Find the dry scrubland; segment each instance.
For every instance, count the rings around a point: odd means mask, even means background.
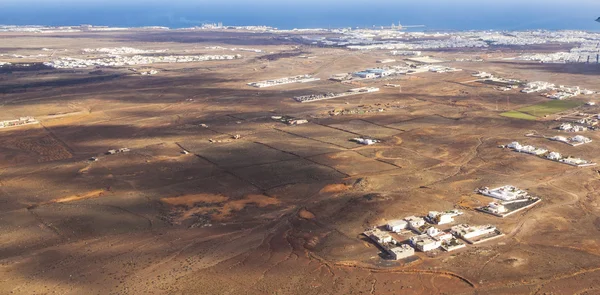
[[[52,35],[6,34],[1,52],[37,55],[41,48],[67,49],[56,56],[75,54],[82,48],[130,46],[145,49],[167,49],[176,53],[210,53],[204,46],[246,46],[273,52],[268,62],[261,54],[242,52],[244,59],[186,64],[153,64],[159,75],[143,77],[124,69],[88,69],[66,70],[38,69],[0,69],[1,120],[27,115],[39,118],[42,124],[0,130],[0,294],[573,294],[600,293],[600,180],[595,168],[576,168],[496,148],[514,140],[600,161],[599,133],[585,133],[595,142],[578,148],[522,135],[533,130],[546,134],[559,134],[551,117],[531,121],[501,117],[501,113],[548,100],[540,95],[498,91],[487,85],[469,82],[471,71],[487,71],[503,76],[599,89],[597,72],[579,72],[575,67],[490,61],[482,63],[450,62],[464,72],[440,74],[428,73],[386,81],[362,82],[364,86],[383,86],[386,82],[401,84],[403,88],[384,88],[378,93],[300,104],[290,98],[296,95],[344,91],[355,86],[325,80],[332,74],[376,66],[375,60],[387,57],[385,51],[364,53],[339,49],[299,47],[260,34],[166,33],[131,32]],[[454,252],[431,255],[421,253],[408,265],[380,259],[378,249],[359,234],[367,227],[382,224],[385,220],[459,207],[466,213],[457,220],[462,223],[497,225],[507,237]],[[542,204],[503,219],[472,210],[489,201],[473,193],[474,188],[511,183],[543,198]],[[323,81],[261,89],[246,87],[247,82],[314,72]],[[384,107],[387,111],[329,117],[327,111],[364,106]],[[277,113],[310,119],[308,124],[292,127],[269,119]],[[383,140],[379,145],[361,146],[348,140],[362,134]],[[432,52],[438,59],[468,56],[474,53]],[[313,60],[275,54],[289,51],[317,56]],[[130,153],[103,155],[108,149],[130,147]],[[591,98],[579,97],[574,99],[583,103]],[[86,160],[98,156],[97,163]]]

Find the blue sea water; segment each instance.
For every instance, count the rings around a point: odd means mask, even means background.
[[[400,22],[404,25],[426,25],[421,30],[510,30],[543,29],[555,30],[568,29],[600,31],[600,23],[594,21],[600,14],[600,0],[520,0],[422,0],[418,1],[412,0],[306,0],[302,1],[250,0],[215,0],[211,1],[199,0],[174,0],[170,1],[156,0],[102,0],[0,0],[0,24],[29,25],[75,25],[84,24],[133,27],[144,26],[164,26],[174,28],[197,26],[209,22],[222,22],[226,25],[267,25],[282,29],[303,28],[330,28],[386,26]]]

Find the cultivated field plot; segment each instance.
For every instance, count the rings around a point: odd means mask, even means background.
[[[551,100],[518,109],[503,113],[501,115],[506,117],[522,119],[531,120],[549,115],[555,114],[564,111],[583,105],[583,103],[578,101],[566,100]]]
[[[375,138],[382,138],[392,136],[397,134],[402,133],[402,131],[395,129],[383,126],[379,126],[364,120],[354,120],[339,124],[333,124],[329,125],[329,126],[344,130],[350,132],[358,134]]]
[[[500,114],[500,115],[505,117],[518,119],[531,120],[536,120],[539,118],[538,117],[517,111],[513,110],[511,111],[505,112]]]
[[[274,148],[297,155],[301,157],[305,157],[345,150],[345,149],[335,145],[298,136],[278,130],[270,130],[254,134],[245,138],[245,139],[255,141]]]
[[[400,122],[389,124],[385,126],[387,126],[401,130],[407,131],[419,128],[426,128],[444,126],[451,126],[456,124],[456,120],[439,116],[427,116],[425,117],[421,117]]]
[[[217,143],[211,143],[207,141],[184,141],[180,144],[189,151],[209,160],[219,166],[227,168],[249,166],[288,160],[297,158],[296,156],[256,143],[243,140],[236,140],[236,141]]]
[[[386,146],[384,147],[377,147],[365,149],[358,149],[357,152],[364,156],[401,167],[404,169],[426,169],[441,163],[444,161],[420,155],[415,151],[395,146]]]
[[[324,142],[330,143],[341,147],[348,148],[353,148],[358,147],[356,143],[349,141],[357,135],[352,133],[351,133],[324,126],[309,123],[303,125],[278,128],[278,129],[303,137],[305,137]]]
[[[211,163],[192,154],[184,155],[180,152],[176,155],[172,155],[158,154],[154,156],[147,156],[147,150],[135,151],[122,154],[108,155],[103,155],[99,157],[99,161],[90,163],[88,167],[80,170],[82,174],[90,177],[103,178],[108,178],[120,181],[128,182],[138,189],[148,189],[171,185],[192,180],[200,179],[222,174],[222,170]]]
[[[296,160],[286,161],[243,168],[232,170],[235,174],[265,190],[280,186],[301,183],[320,182],[326,180],[334,181],[347,176],[329,167],[317,164],[307,160],[301,159]]]
[[[67,147],[48,132],[39,126],[27,126],[25,127],[19,127],[14,129],[0,130],[0,167],[38,163],[45,162],[68,159],[73,156]]]
[[[453,129],[446,127],[430,128],[416,129],[402,134],[402,143],[400,146],[414,152],[420,156],[442,160],[461,161],[468,157],[476,154],[476,149],[479,144],[479,137],[473,135],[461,134],[457,129]]]
[[[353,151],[344,151],[346,152],[341,152],[322,155],[311,157],[310,160],[327,166],[332,167],[341,172],[351,176],[375,173],[397,169],[396,166],[365,157],[358,153]]]
[[[212,119],[200,120],[197,121],[198,124],[206,124],[208,128],[217,132],[232,135],[238,134],[243,136],[251,134],[265,129],[269,129],[276,125],[276,122],[271,119],[267,117],[254,118],[251,120],[239,119],[229,116],[224,116]]]
[[[149,229],[149,224],[147,219],[114,207],[101,205],[87,204],[55,203],[32,209],[33,213],[46,222],[63,237],[77,238],[81,238],[102,236],[108,234],[114,234],[134,232]]]

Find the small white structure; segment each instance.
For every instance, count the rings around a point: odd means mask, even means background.
[[[579,132],[586,131],[587,129],[587,127],[578,125],[576,125],[569,123],[563,123],[557,128],[560,130],[566,131],[569,132]]]
[[[589,161],[579,158],[571,157],[567,157],[569,158],[565,158],[559,159],[559,163],[560,162],[574,166],[582,167],[587,166],[592,166],[596,164]]]
[[[583,144],[588,143],[593,141],[589,138],[585,137],[581,135],[578,135],[573,137],[569,140],[576,143]]]
[[[552,152],[547,155],[547,157],[548,159],[557,161],[561,159],[562,159],[562,155],[560,153],[556,152]]]
[[[383,64],[388,63],[392,63],[397,61],[394,59],[384,59],[382,60],[377,60],[377,63],[381,63]]]
[[[511,185],[507,185],[493,189],[489,189],[488,187],[479,188],[477,192],[483,195],[498,199],[505,201],[511,201],[517,199],[522,199],[528,197],[528,193],[525,191],[517,188]]]
[[[387,229],[390,231],[398,233],[407,228],[408,224],[408,222],[404,220],[390,220],[386,225]]]
[[[505,206],[499,203],[495,202],[490,202],[488,205],[488,210],[493,213],[500,214],[506,213],[508,211],[505,207]]]
[[[431,227],[427,229],[426,234],[430,236],[432,238],[441,242],[447,241],[453,238],[452,234],[442,231],[435,227]]]
[[[414,248],[406,244],[405,244],[400,245],[400,246],[392,248],[388,250],[392,258],[392,259],[397,260],[403,259],[414,255]]]
[[[425,221],[423,218],[414,216],[410,216],[403,219],[408,222],[408,227],[411,229],[418,231],[418,230],[421,226],[425,225]]]
[[[391,235],[387,234],[389,233],[383,231],[376,228],[372,229],[365,232],[364,233],[364,234],[375,242],[381,245],[391,243],[394,241]]]
[[[451,231],[454,235],[468,240],[469,239],[493,233],[497,231],[496,227],[492,225],[475,226],[471,226],[466,224],[462,224],[451,227]]]
[[[412,246],[421,251],[424,252],[435,250],[441,246],[441,241],[436,240],[431,237],[427,234],[423,234],[421,235],[415,236],[410,238],[409,240]]]
[[[353,73],[353,77],[354,76],[365,79],[372,79],[377,77],[375,73],[364,71],[360,72]]]
[[[550,140],[552,140],[562,142],[568,143],[569,141],[566,137],[562,136],[553,136],[555,137],[551,137]]]
[[[378,140],[365,138],[354,138],[350,140],[364,145],[372,145],[379,142]]]
[[[449,210],[451,211],[440,212],[434,211],[430,211],[426,217],[429,222],[436,224],[446,224],[451,223],[454,221],[453,217],[460,215],[464,214],[463,213],[457,210]]]

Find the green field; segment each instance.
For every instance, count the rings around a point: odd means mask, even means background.
[[[529,114],[538,117],[544,117],[542,116],[553,114],[573,108],[580,106],[582,103],[577,101],[563,100],[553,100],[521,108],[516,111]]]
[[[503,116],[513,118],[531,120],[535,120],[540,117],[557,113],[580,106],[582,102],[566,100],[552,100],[525,107],[516,110],[505,112],[500,115]]]
[[[512,118],[530,120],[536,120],[537,118],[537,117],[524,113],[522,113],[518,111],[510,111],[499,114],[502,116]]]

